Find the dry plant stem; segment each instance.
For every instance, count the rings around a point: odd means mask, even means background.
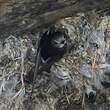
[[[83,92],[82,105],[82,109],[85,110],[85,87],[83,86]],[[83,78],[83,84],[84,86],[84,76]]]
[[[24,71],[24,57],[22,49],[23,51],[23,46],[21,41],[21,70],[22,68],[20,76],[22,84],[22,86],[20,90],[13,96],[11,100],[13,100],[17,97],[25,90],[24,85],[24,81],[23,77]]]
[[[11,100],[13,101],[16,97],[18,97],[20,93],[24,90],[24,87],[20,87],[22,88],[13,96]]]
[[[34,74],[33,78],[32,87],[30,98],[30,100],[34,89],[34,84],[36,83],[36,79],[38,72],[40,60],[40,47],[39,46],[41,38],[39,37],[38,41],[37,42],[38,45],[37,46],[38,48],[37,49],[35,61],[35,67]]]
[[[70,104],[69,98],[65,91],[64,91],[68,104]],[[65,87],[65,89],[66,89],[66,88]]]
[[[94,55],[92,65],[91,70],[92,76],[92,80],[93,78],[94,70],[96,62],[97,52],[97,48],[96,51],[95,50]]]
[[[22,50],[23,50],[23,46],[21,42],[21,48],[22,46],[21,50],[22,48],[21,53],[21,59],[22,57],[21,62],[21,69],[22,67],[21,77],[22,87],[24,87],[24,82],[23,78],[24,68],[24,56]]]
[[[82,105],[82,109],[84,110],[85,108],[85,92],[83,92],[83,96]]]

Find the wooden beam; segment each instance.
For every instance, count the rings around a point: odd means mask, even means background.
[[[58,20],[66,17],[73,16],[77,13],[82,12],[87,12],[93,10],[98,10],[103,9],[107,7],[110,7],[110,0],[0,0],[0,37],[6,36],[10,34],[15,34],[13,35],[19,34],[23,34],[21,33],[32,31],[30,30],[36,29],[36,30],[43,26],[48,25],[49,27],[49,24],[54,23]]]

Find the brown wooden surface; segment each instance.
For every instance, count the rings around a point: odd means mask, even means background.
[[[96,10],[103,9],[106,7],[110,7],[110,0],[0,0],[0,37],[6,36],[12,34],[21,34],[25,32],[29,32],[33,30],[37,30],[40,27],[47,25],[50,26],[48,25],[55,22],[55,21],[60,19],[66,17],[74,15],[79,12],[85,12],[90,11],[96,9]]]

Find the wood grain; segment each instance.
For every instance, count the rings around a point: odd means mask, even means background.
[[[10,34],[17,35],[15,34],[19,35],[27,32],[31,32],[32,30],[36,30],[36,31],[41,27],[48,26],[46,25],[50,26],[50,24],[54,23],[58,20],[69,16],[73,16],[80,12],[87,12],[93,10],[98,10],[103,9],[107,7],[110,7],[110,0],[0,0],[0,37],[9,36]]]

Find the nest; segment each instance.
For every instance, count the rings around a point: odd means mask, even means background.
[[[36,33],[35,35],[30,34],[18,37],[11,35],[3,40],[0,38],[0,105],[0,110],[6,109],[11,110],[15,109],[26,110],[30,109],[35,110],[71,110],[75,107],[75,110],[79,110],[83,108],[91,110],[100,109],[101,106],[105,110],[105,107],[108,107],[108,110],[110,109],[109,103],[110,99],[109,91],[110,79],[110,59],[109,55],[110,51],[110,16],[104,17],[100,17],[94,13],[92,14],[80,14],[76,17],[71,17],[63,19],[56,24],[56,26],[68,29],[69,41],[69,50],[65,56],[58,62],[53,65],[50,73],[44,72],[38,75],[35,84],[33,91],[31,93],[32,85],[24,82],[23,75],[27,74],[35,64],[34,62],[36,54],[37,48],[37,41],[40,36],[40,33]],[[90,19],[94,17],[96,19]],[[102,100],[99,99],[102,98]]]

